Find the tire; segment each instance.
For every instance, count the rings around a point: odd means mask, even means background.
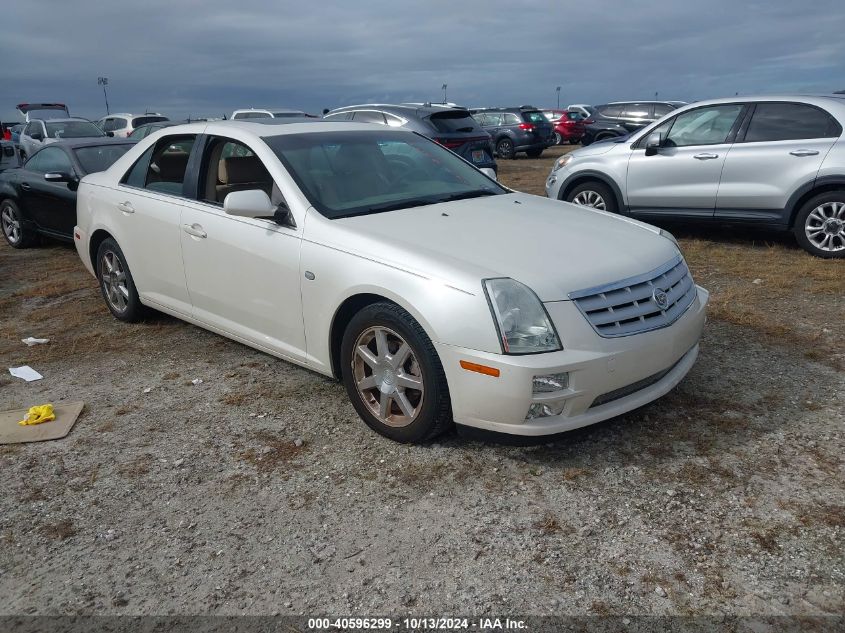
[[[20,249],[27,248],[34,245],[38,242],[38,234],[32,229],[27,227],[19,209],[13,201],[7,199],[0,202],[0,226],[7,243],[14,248]]]
[[[499,157],[505,159],[514,159],[516,156],[516,152],[513,143],[509,138],[506,137],[499,140],[496,145],[496,152]]]
[[[103,298],[108,308],[115,318],[125,322],[137,322],[143,319],[146,313],[145,308],[140,301],[135,284],[124,255],[116,242],[111,238],[107,238],[100,245],[96,256],[95,267],[97,277]]]
[[[845,258],[845,191],[833,191],[820,194],[807,201],[800,209],[795,219],[793,231],[797,241],[801,247],[809,253],[817,257],[829,259],[840,259]]]
[[[367,425],[379,434],[401,443],[420,443],[432,439],[453,425],[449,391],[444,372],[436,351],[422,327],[402,308],[392,303],[380,302],[365,307],[352,318],[345,330],[341,346],[342,379],[354,408]],[[393,359],[403,344],[407,344],[409,352],[397,369]],[[407,384],[402,384],[403,380],[421,385],[422,389],[416,389]],[[369,356],[359,353],[359,349],[365,349]],[[390,389],[386,400],[385,389]]]
[[[618,205],[615,196],[610,188],[606,185],[598,181],[592,180],[577,185],[566,194],[565,200],[576,205],[585,206],[613,213],[618,212]]]
[[[564,144],[565,138],[564,140],[562,136],[559,132],[555,132],[554,135],[554,144],[556,145],[560,145]]]
[[[542,147],[541,149],[534,149],[526,151],[527,156],[531,158],[537,158],[541,156],[543,152],[543,151]]]

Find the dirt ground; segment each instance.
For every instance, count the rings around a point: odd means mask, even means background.
[[[428,446],[400,446],[371,433],[355,415],[340,384],[166,316],[131,326],[114,321],[71,246],[55,244],[20,252],[0,246],[0,409],[82,398],[87,406],[68,438],[46,443],[0,446],[0,594],[4,614],[485,614],[841,614],[845,608],[845,302],[845,263],[813,259],[784,237],[726,230],[681,230],[667,226],[678,235],[697,282],[712,290],[712,305],[698,364],[673,393],[638,411],[536,447],[512,447],[449,435]],[[540,194],[551,163],[565,148],[548,151],[542,158],[501,161],[501,180],[518,189]],[[4,372],[17,364],[30,364],[45,377],[27,384]],[[51,338],[49,345],[26,348],[19,340],[28,336]]]

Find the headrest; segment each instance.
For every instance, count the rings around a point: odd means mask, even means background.
[[[222,159],[218,163],[218,179],[220,183],[226,185],[259,182],[264,182],[270,180],[269,174],[257,156],[246,156],[244,157],[230,157]]]

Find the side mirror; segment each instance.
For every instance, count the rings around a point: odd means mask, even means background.
[[[35,133],[31,134],[31,138],[35,140],[42,141],[44,140],[43,134],[40,132],[33,132]]]
[[[68,183],[75,182],[77,178],[73,175],[68,173],[62,172],[49,172],[44,174],[44,179],[49,182],[54,182],[59,183],[63,182]]]
[[[276,210],[267,194],[262,190],[254,189],[256,190],[250,190],[231,192],[225,197],[223,205],[224,212],[229,215],[240,217],[257,218],[264,218],[273,217]]]
[[[663,139],[661,133],[657,132],[653,132],[647,137],[645,147],[645,155],[649,156],[657,154],[658,151],[662,144]]]
[[[490,178],[491,179],[495,181],[497,181],[497,176],[496,171],[491,168],[480,168],[480,171]]]
[[[114,133],[113,131],[110,131],[105,133],[105,135],[108,137],[114,137]]]

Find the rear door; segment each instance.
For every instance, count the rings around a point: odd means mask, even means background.
[[[542,141],[548,144],[552,144],[553,127],[550,121],[543,115],[541,111],[536,110],[522,111],[522,116],[525,123],[530,126],[533,126],[533,130],[528,131],[533,133],[538,141]]]
[[[842,128],[832,116],[823,109],[809,104],[790,102],[758,102],[754,107],[748,120],[727,155],[718,191],[715,215],[718,219],[768,222],[778,224],[789,223],[787,204],[792,193],[815,179],[824,159],[842,132]]]
[[[626,183],[627,204],[632,215],[657,219],[669,217],[712,218],[714,211],[722,167],[745,108],[744,104],[724,104],[701,107],[683,112],[651,131],[661,133],[664,139],[663,145],[655,155],[645,155],[645,136],[637,142],[629,159]]]

